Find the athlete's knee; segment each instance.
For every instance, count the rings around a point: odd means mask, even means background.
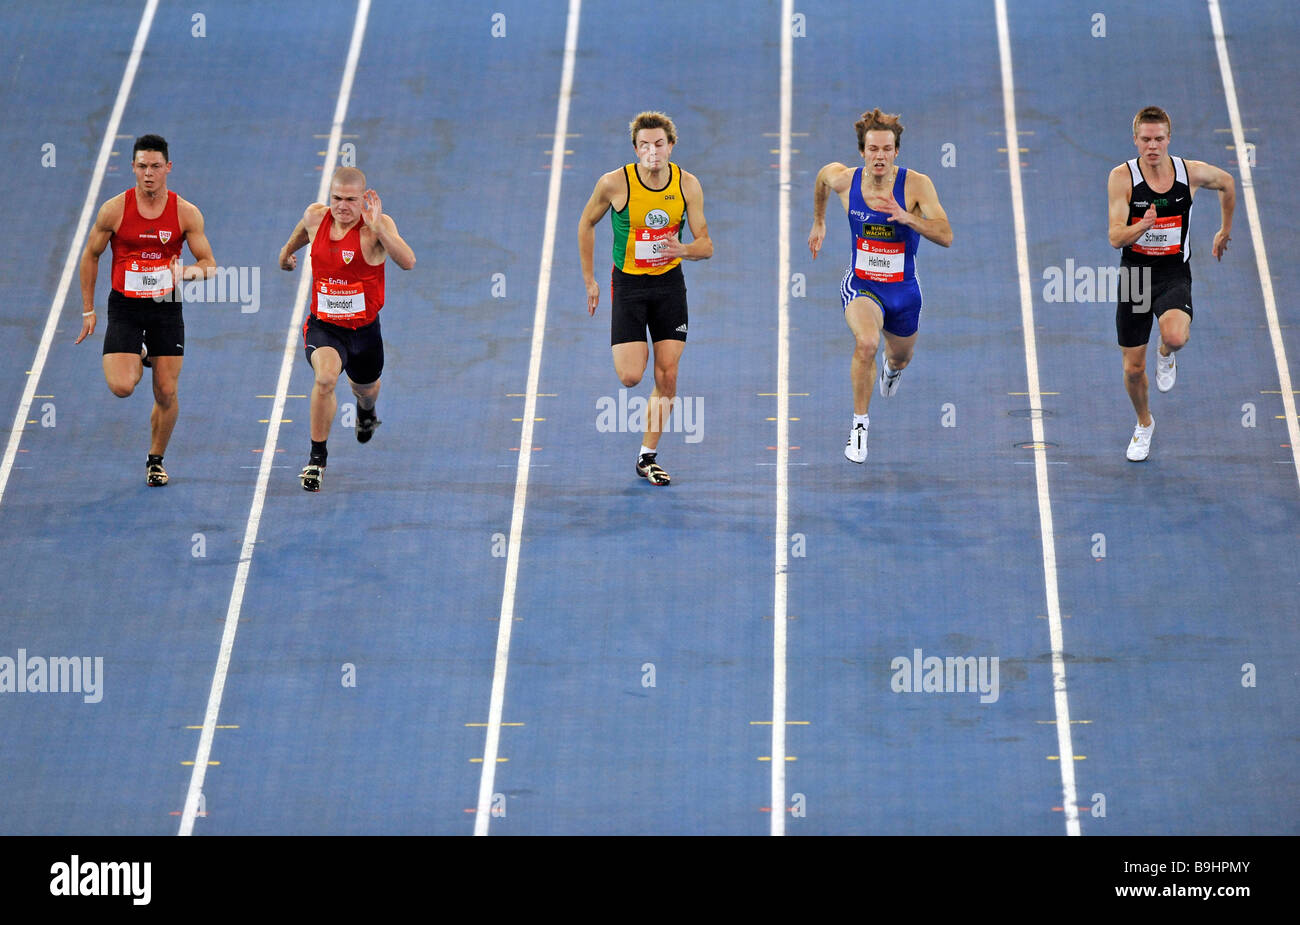
[[[663,367],[656,366],[655,373],[655,382],[660,394],[669,397],[676,395],[677,377],[677,366]]]
[[[153,392],[156,403],[163,408],[169,408],[177,401],[178,389],[176,381],[161,381],[155,380],[153,384]]]
[[[1187,342],[1189,338],[1189,331],[1185,328],[1181,329],[1175,329],[1168,331],[1162,331],[1161,336],[1162,341],[1172,351],[1176,351],[1182,348]]]
[[[1136,385],[1145,379],[1145,363],[1132,360],[1126,359],[1123,367],[1126,380],[1131,384]]]
[[[107,385],[112,394],[120,398],[128,397],[133,394],[136,382],[124,379],[110,379],[107,380]]]
[[[874,358],[879,346],[879,338],[870,334],[865,334],[857,337],[855,343],[855,354],[856,358],[864,362],[868,362]]]
[[[629,388],[634,387],[640,383],[643,375],[643,371],[619,369],[616,371],[622,385]]]
[[[333,393],[337,385],[338,373],[329,370],[315,369],[315,384],[317,388],[325,392]]]

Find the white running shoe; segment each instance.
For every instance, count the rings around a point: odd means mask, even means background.
[[[1132,438],[1128,446],[1126,454],[1128,460],[1135,462],[1145,461],[1149,455],[1152,436],[1154,428],[1154,418],[1152,415],[1151,424],[1145,427],[1138,424],[1135,428]]]
[[[882,354],[879,363],[879,375],[878,379],[879,391],[882,397],[891,397],[897,392],[903,369],[889,372],[890,369],[886,355]]]
[[[1177,373],[1175,355],[1172,351],[1168,357],[1162,356],[1157,351],[1156,366],[1156,382],[1158,390],[1163,393],[1170,391],[1174,386]]]
[[[851,430],[844,452],[847,459],[858,464],[864,463],[868,455],[867,444],[867,427],[862,424],[855,424]]]

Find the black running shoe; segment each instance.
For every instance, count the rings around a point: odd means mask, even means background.
[[[375,429],[383,422],[376,417],[373,408],[367,416],[359,410],[355,428],[357,441],[363,444],[369,442],[374,433]]]
[[[302,470],[299,477],[305,490],[311,492],[320,492],[322,483],[325,465],[313,462],[309,462]]]
[[[642,454],[637,458],[636,471],[638,475],[647,479],[652,485],[663,486],[669,485],[671,480],[669,475],[656,461],[656,453]]]
[[[149,487],[159,487],[166,486],[169,480],[168,475],[161,463],[147,464],[146,475],[146,482]]]

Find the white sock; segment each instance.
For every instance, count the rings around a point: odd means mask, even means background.
[[[639,455],[643,455],[650,454],[652,455],[657,453],[657,449],[652,449],[648,447],[643,444],[640,448]]]
[[[869,427],[869,415],[865,414],[859,415],[854,413],[853,422],[853,426],[862,425],[864,428]]]

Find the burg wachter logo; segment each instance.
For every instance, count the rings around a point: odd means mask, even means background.
[[[55,862],[50,869],[51,874],[50,891],[53,896],[131,896],[134,905],[149,905],[151,898],[151,862],[105,862],[81,861],[78,855],[73,854],[68,862]]]
[[[19,648],[16,657],[0,656],[0,694],[19,693],[81,693],[85,703],[98,703],[102,700],[103,657],[75,656],[29,656],[26,649]]]

